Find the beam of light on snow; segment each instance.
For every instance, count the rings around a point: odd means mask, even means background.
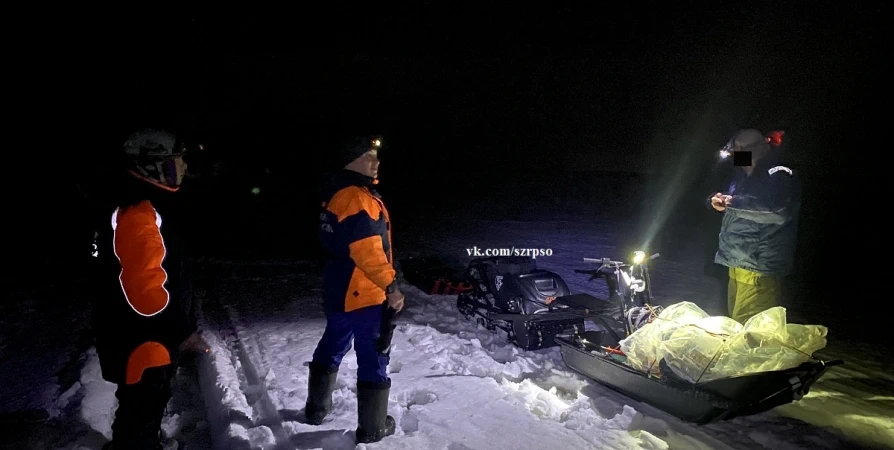
[[[653,163],[651,175],[645,188],[646,196],[644,200],[640,223],[639,247],[649,253],[660,250],[652,246],[672,215],[679,210],[688,211],[687,205],[701,204],[701,198],[693,198],[690,190],[703,174],[705,153],[717,154],[716,141],[722,137],[726,107],[722,106],[725,101],[722,91],[709,94],[704,100],[691,103],[691,113],[680,118],[669,115],[664,125],[659,125],[649,149]],[[723,158],[716,158],[715,169],[723,162]]]
[[[881,428],[889,428],[890,430],[891,421],[890,417],[879,417],[860,414],[845,414],[843,417],[844,419],[858,423],[875,425]]]
[[[685,182],[690,181],[693,173],[693,151],[684,151],[676,161],[663,168],[659,178],[651,180],[652,186],[647,187],[648,191],[658,193],[645,199],[647,211],[644,217],[647,226],[644,232],[640,247],[649,251],[654,251],[651,246],[654,240],[662,229],[672,213],[676,208],[688,186]]]

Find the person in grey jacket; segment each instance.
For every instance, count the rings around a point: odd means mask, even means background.
[[[766,136],[758,130],[744,128],[728,143],[736,166],[725,192],[715,192],[706,202],[714,210],[723,213],[715,262],[729,269],[728,308],[730,317],[742,323],[757,314],[778,304],[784,277],[792,272],[797,238],[797,225],[801,199],[800,183],[794,171],[782,163],[779,147],[782,133],[776,133]]]

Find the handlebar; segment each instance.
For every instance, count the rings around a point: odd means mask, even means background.
[[[602,258],[587,258],[583,258],[584,262],[598,263],[602,265],[609,265],[613,266],[617,265],[622,266],[627,266],[628,263],[621,261],[614,261],[609,258],[604,257]],[[655,253],[647,258],[644,262],[646,261],[650,261],[659,257],[661,253]]]
[[[626,263],[619,261],[613,261],[608,258],[586,258],[586,257],[582,259],[586,262],[598,263],[604,265],[626,265]]]

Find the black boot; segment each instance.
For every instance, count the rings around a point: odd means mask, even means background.
[[[327,367],[322,367],[311,363],[309,367],[308,396],[305,408],[306,423],[313,425],[320,425],[326,416],[330,413],[332,404],[332,393],[335,387],[337,376],[337,368],[331,370]]]
[[[386,414],[391,384],[390,379],[383,383],[358,382],[357,386],[358,408],[358,427],[356,431],[356,443],[367,443],[378,442],[383,438],[395,433],[396,424],[394,418]]]

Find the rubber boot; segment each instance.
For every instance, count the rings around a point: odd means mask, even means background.
[[[357,382],[358,410],[358,427],[356,431],[356,443],[370,443],[377,442],[385,437],[395,433],[396,423],[392,416],[387,415],[387,409],[391,384],[391,380],[381,383]]]
[[[332,394],[336,384],[338,368],[330,369],[327,367],[322,367],[311,363],[309,367],[308,396],[305,407],[306,423],[313,425],[320,425],[326,416],[330,413],[332,405]]]

